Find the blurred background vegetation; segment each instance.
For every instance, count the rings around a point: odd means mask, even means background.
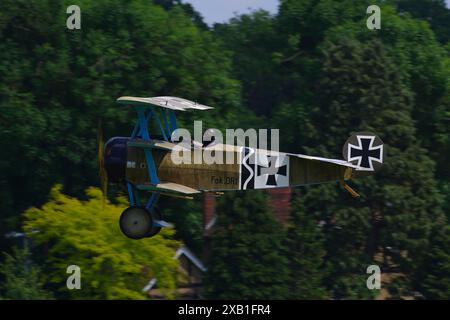
[[[187,203],[183,200],[160,201],[168,220],[176,223],[176,233],[168,231],[152,239],[134,242],[126,239],[119,232],[116,219],[126,205],[120,197],[103,203],[98,189],[97,166],[97,127],[101,119],[106,137],[129,134],[135,115],[113,103],[121,95],[145,96],[170,95],[183,97],[216,107],[201,116],[207,126],[222,128],[280,128],[281,150],[341,159],[341,146],[353,131],[375,131],[387,144],[388,156],[384,169],[375,176],[352,183],[363,196],[355,200],[335,184],[299,188],[293,197],[290,227],[282,229],[273,218],[264,192],[229,193],[219,201],[217,226],[212,245],[214,253],[205,282],[205,296],[211,298],[371,299],[376,294],[366,288],[366,266],[376,264],[393,276],[388,287],[390,298],[450,299],[450,11],[442,0],[397,0],[375,1],[353,0],[281,0],[276,16],[262,10],[236,17],[228,22],[208,27],[191,6],[176,0],[27,0],[1,0],[0,7],[0,237],[0,297],[5,299],[70,298],[103,299],[144,298],[141,288],[155,274],[168,299],[177,283],[177,264],[171,257],[182,241],[198,254],[202,251],[201,199]],[[82,266],[85,291],[71,292],[65,289],[65,268],[69,263]],[[66,29],[66,8],[72,4],[80,5],[82,17],[81,30]],[[381,30],[374,31],[366,29],[367,7],[374,4],[381,6]],[[180,125],[190,128],[195,115],[184,113]],[[3,236],[11,231],[24,232],[29,236],[20,240]]]

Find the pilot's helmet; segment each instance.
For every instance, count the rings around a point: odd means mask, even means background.
[[[207,146],[215,143],[216,137],[218,134],[218,130],[213,128],[209,128],[204,132],[203,139],[203,146]]]

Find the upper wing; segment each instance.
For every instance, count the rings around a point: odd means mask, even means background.
[[[136,97],[124,96],[117,99],[117,102],[120,104],[134,105],[147,106],[158,106],[164,108],[181,111],[185,111],[189,109],[204,110],[213,109],[213,107],[208,106],[197,103],[186,99],[175,97],[168,96],[150,97],[146,98],[142,97]]]

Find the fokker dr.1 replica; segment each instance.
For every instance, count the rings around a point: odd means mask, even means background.
[[[338,181],[354,196],[359,196],[344,182],[350,179],[372,173],[382,165],[385,155],[382,141],[375,135],[368,133],[356,133],[349,138],[344,146],[344,155],[345,161],[297,154],[284,153],[261,149],[230,145],[212,141],[189,141],[188,145],[192,152],[210,150],[219,151],[238,160],[231,163],[175,163],[171,153],[176,151],[179,143],[172,140],[174,131],[178,128],[174,111],[207,110],[213,108],[180,98],[164,96],[147,98],[131,97],[122,97],[116,100],[120,104],[134,107],[137,112],[137,122],[130,137],[112,137],[100,150],[99,154],[101,169],[105,171],[109,182],[124,183],[128,191],[130,206],[120,216],[120,228],[127,237],[137,239],[154,236],[164,227],[172,226],[162,219],[160,211],[155,207],[160,195],[187,197],[203,192],[220,192],[231,190],[261,189],[299,186]],[[159,127],[160,132],[157,136],[149,132],[149,124],[153,119]]]

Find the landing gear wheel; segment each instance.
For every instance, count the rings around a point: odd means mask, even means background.
[[[162,215],[159,209],[155,207],[154,207],[151,212],[152,219],[153,221],[158,220],[162,220]],[[160,227],[154,227],[152,223],[152,227],[150,231],[144,236],[147,237],[152,237],[159,233],[160,232],[162,228]]]
[[[153,225],[153,220],[152,216],[145,208],[135,207],[129,207],[122,213],[119,222],[121,231],[128,237],[132,239],[140,239],[147,236],[152,231]]]

